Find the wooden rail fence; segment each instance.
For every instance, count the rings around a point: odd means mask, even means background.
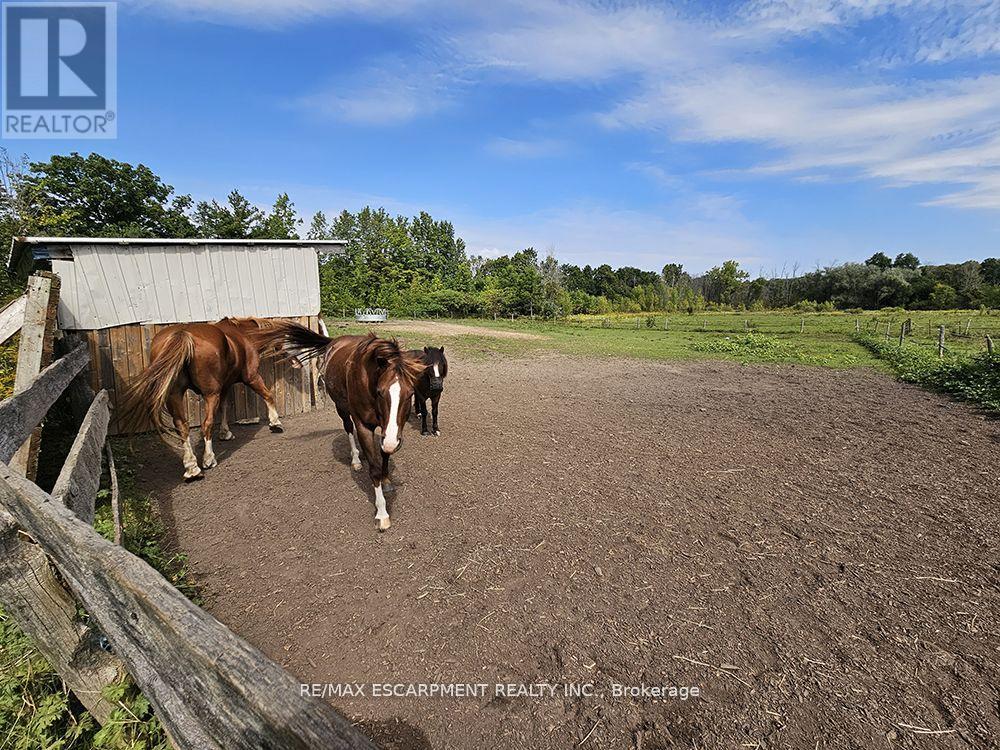
[[[51,495],[9,466],[59,396],[81,375],[91,356],[83,344],[35,374],[14,396],[0,403],[0,606],[18,623],[98,722],[105,723],[114,709],[102,696],[104,689],[127,673],[145,694],[175,747],[184,749],[223,750],[372,748],[376,747],[326,702],[301,694],[299,681],[190,601],[148,564],[96,532],[92,525],[110,416],[108,393],[102,389],[93,398]],[[78,618],[78,601],[88,613],[85,621]]]

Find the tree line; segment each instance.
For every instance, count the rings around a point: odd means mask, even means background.
[[[0,153],[0,253],[9,251],[11,238],[18,235],[254,239],[346,239],[345,252],[320,254],[322,312],[329,315],[363,306],[385,306],[398,315],[507,316],[559,317],[569,314],[627,312],[697,312],[709,309],[777,309],[821,310],[908,307],[913,309],[1000,308],[1000,259],[925,266],[911,252],[891,256],[878,251],[863,263],[846,263],[803,273],[754,277],[731,259],[699,275],[691,275],[679,263],[667,262],[660,270],[561,263],[550,253],[541,258],[532,247],[491,259],[470,254],[451,223],[422,212],[414,217],[395,216],[380,207],[330,216],[317,212],[306,226],[286,192],[278,195],[269,210],[257,207],[236,189],[222,203],[178,194],[148,167],[116,161],[96,154],[55,155],[43,163],[14,160],[4,151]],[[15,291],[7,278],[3,293]]]

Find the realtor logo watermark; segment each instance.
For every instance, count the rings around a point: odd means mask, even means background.
[[[5,2],[2,6],[3,47],[2,134],[4,138],[115,138],[117,134],[116,2],[57,3],[37,2]]]

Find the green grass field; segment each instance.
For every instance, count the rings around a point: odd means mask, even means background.
[[[552,350],[583,356],[619,356],[663,360],[704,359],[793,363],[841,368],[862,366],[885,367],[883,360],[852,339],[856,331],[884,338],[888,329],[890,341],[898,343],[900,326],[909,319],[912,323],[904,345],[936,353],[939,326],[945,326],[945,350],[961,356],[984,351],[987,333],[1000,347],[1000,314],[976,311],[882,312],[860,314],[838,313],[746,312],[710,312],[695,314],[647,314],[596,316],[575,316],[558,322],[524,319],[472,319],[440,321],[462,325],[531,334],[537,338],[502,338],[474,333],[438,336],[410,331],[399,331],[409,345],[443,344],[472,355],[521,354],[536,350]],[[373,327],[380,331],[393,332],[392,320],[386,325]],[[350,324],[346,330],[359,333],[367,327]]]

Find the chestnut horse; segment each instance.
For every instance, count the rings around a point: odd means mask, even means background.
[[[241,381],[261,396],[267,405],[271,432],[282,432],[274,399],[259,373],[261,350],[253,336],[272,324],[255,318],[225,318],[216,323],[198,323],[171,325],[154,335],[150,351],[150,364],[131,386],[122,419],[133,430],[141,425],[144,417],[148,415],[161,435],[169,431],[162,412],[167,411],[183,445],[184,478],[188,481],[204,477],[191,444],[185,395],[189,388],[204,398],[204,416],[201,427],[205,444],[202,465],[206,469],[218,465],[212,446],[212,433],[217,410],[221,407],[220,439],[226,441],[234,437],[229,427],[225,401],[232,385]]]
[[[292,322],[277,322],[273,327],[255,332],[255,338],[263,346],[281,345],[287,353],[300,358],[325,357],[323,368],[326,389],[335,405],[350,443],[352,468],[357,471],[362,469],[358,441],[367,459],[369,475],[374,487],[376,511],[376,526],[381,532],[391,527],[383,489],[392,490],[388,479],[390,458],[401,446],[401,431],[408,418],[416,384],[427,366],[418,355],[402,350],[397,341],[378,338],[374,333],[362,336],[350,335],[331,338]],[[377,440],[376,429],[381,429],[381,438]]]

